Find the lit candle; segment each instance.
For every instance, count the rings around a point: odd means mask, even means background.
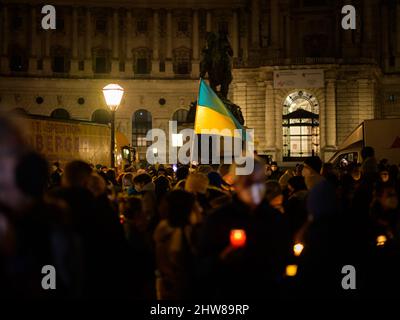
[[[294,254],[296,257],[300,256],[304,248],[304,245],[301,243],[296,243],[293,248]]]
[[[379,235],[376,240],[377,244],[377,246],[384,246],[387,240],[386,236],[384,235]]]
[[[297,272],[297,270],[298,266],[296,265],[287,265],[286,268],[286,276],[291,277],[292,277],[296,276]]]
[[[235,229],[230,231],[230,242],[233,247],[237,248],[245,246],[246,242],[246,233],[244,230],[240,229]]]

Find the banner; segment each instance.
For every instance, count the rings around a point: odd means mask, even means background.
[[[32,148],[46,156],[50,162],[57,161],[64,163],[72,160],[79,159],[86,161],[95,165],[99,163],[104,165],[108,165],[110,161],[110,130],[108,126],[81,122],[58,121],[47,119],[24,118],[19,120],[24,129],[24,134],[27,142]]]
[[[290,70],[274,71],[274,88],[320,88],[324,87],[324,70],[320,69],[304,69],[300,70]]]

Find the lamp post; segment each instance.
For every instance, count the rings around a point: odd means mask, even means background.
[[[111,113],[111,167],[115,169],[115,113],[122,99],[124,92],[123,88],[117,84],[109,84],[103,88],[103,94],[107,105],[110,109]]]

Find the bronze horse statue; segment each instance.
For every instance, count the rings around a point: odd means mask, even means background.
[[[233,51],[228,39],[226,33],[217,33],[209,32],[207,35],[206,46],[202,51],[202,59],[200,63],[200,77],[204,78],[207,73],[211,88],[223,99],[227,99],[230,83],[232,82],[231,61],[233,55]],[[220,91],[216,90],[218,86],[220,86]]]

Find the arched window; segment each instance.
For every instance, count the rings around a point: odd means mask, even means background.
[[[150,112],[144,109],[140,109],[134,113],[132,123],[132,146],[137,149],[138,152],[141,157],[146,154],[147,147],[152,143],[146,141],[146,136],[148,131],[152,129],[152,116]]]
[[[172,119],[172,120],[177,121],[177,131],[180,132],[180,131],[185,128],[183,127],[187,120],[188,111],[184,109],[179,109],[173,114]]]
[[[53,118],[60,119],[70,119],[70,115],[68,111],[64,109],[60,108],[53,110],[50,116]]]
[[[104,109],[98,109],[93,112],[91,119],[92,122],[103,124],[107,124],[110,123],[111,119],[111,115],[109,111]]]
[[[320,150],[319,135],[319,105],[317,100],[311,93],[300,91],[298,91],[291,94],[285,99],[283,109],[283,155],[284,161],[297,161],[301,158],[316,155],[318,155]]]

